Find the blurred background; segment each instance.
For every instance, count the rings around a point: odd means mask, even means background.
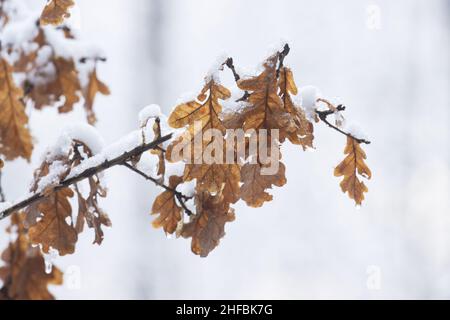
[[[50,289],[60,299],[328,299],[381,299],[450,298],[450,131],[450,65],[449,58],[450,2],[446,0],[361,1],[227,0],[132,0],[76,0],[78,5],[73,12],[73,19],[80,29],[82,39],[96,44],[106,52],[109,62],[100,66],[99,75],[111,88],[112,96],[98,98],[95,107],[99,118],[98,129],[109,144],[138,127],[137,114],[144,105],[157,102],[168,114],[183,93],[197,90],[210,66],[223,51],[233,56],[238,67],[254,69],[265,57],[270,47],[282,39],[288,40],[292,50],[286,61],[293,70],[298,86],[317,85],[325,96],[346,103],[346,119],[359,123],[373,143],[365,148],[374,178],[368,182],[369,192],[362,207],[358,209],[339,189],[339,179],[333,177],[333,169],[343,158],[345,138],[323,126],[316,126],[315,152],[306,152],[288,143],[282,148],[289,182],[282,188],[273,190],[274,200],[259,209],[251,209],[242,204],[236,206],[236,222],[227,225],[225,238],[206,260],[192,254],[189,240],[166,238],[162,231],[151,228],[150,208],[158,189],[122,168],[108,171],[109,197],[102,203],[113,222],[101,247],[92,245],[93,233],[85,232],[74,255],[56,259],[55,264],[66,272],[66,285]],[[31,131],[38,141],[31,167],[37,167],[45,148],[54,141],[66,124],[85,119],[80,105],[73,114],[60,116],[51,108],[31,113]],[[8,200],[21,197],[28,188],[33,170],[23,161],[17,160],[4,173],[3,183]],[[41,9],[46,1],[27,0],[31,5]],[[0,238],[2,249],[8,240],[6,235]],[[232,81],[228,74],[223,81]]]

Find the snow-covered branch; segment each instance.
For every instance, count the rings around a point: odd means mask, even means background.
[[[76,174],[70,176],[53,187],[53,192],[67,187],[77,183],[83,180],[98,174],[112,167],[119,165],[125,165],[130,160],[140,155],[149,150],[157,148],[161,144],[171,139],[172,137],[172,132],[152,142],[140,145],[112,159],[106,159],[100,163],[96,163],[95,161],[91,161],[91,166],[82,163],[78,167],[83,167],[82,170],[75,170]],[[20,201],[8,208],[0,212],[0,220],[5,219],[13,213],[22,210],[31,205],[39,201],[45,197],[44,191],[41,191],[30,196],[25,199]]]

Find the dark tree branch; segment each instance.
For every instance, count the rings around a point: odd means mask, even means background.
[[[126,162],[123,165],[134,172],[146,179],[152,182],[168,191],[173,193],[176,198],[177,198],[185,212],[189,216],[193,215],[193,212],[187,208],[186,204],[185,206],[185,201],[190,200],[191,198],[172,188],[162,183],[158,180],[146,174],[135,167]]]
[[[336,126],[330,123],[327,119],[327,117],[333,114],[337,111],[345,111],[346,107],[342,105],[338,105],[334,110],[332,109],[324,111],[317,110],[315,111],[320,120],[326,124],[327,126],[352,139],[359,143],[370,144],[371,142],[367,140],[358,138],[349,133],[344,131]]]
[[[232,71],[235,80],[237,83],[240,79],[240,76],[236,71],[233,61],[233,57],[232,59],[231,57],[227,59],[224,64],[225,65]]]
[[[279,52],[278,53],[279,66],[278,67],[276,73],[277,78],[279,78],[279,77],[281,70],[284,66],[284,60],[289,53],[290,52],[290,48],[288,44],[286,43],[283,49],[283,51]]]
[[[79,174],[68,179],[62,181],[53,188],[53,192],[70,186],[83,180],[95,175],[112,167],[126,163],[129,160],[147,151],[155,148],[160,144],[172,138],[172,133],[147,144],[140,145],[133,149],[122,154],[122,155],[110,160],[106,160],[98,166],[88,168]],[[9,216],[13,213],[21,210],[47,197],[41,192],[33,195],[15,204],[9,208],[1,212],[0,213],[0,220],[1,220]]]
[[[233,58],[230,57],[225,61],[223,65],[226,65],[232,72],[236,83],[241,79],[240,75],[237,73],[234,65]],[[238,102],[247,101],[250,95],[248,91],[245,91],[243,96],[237,100],[235,101]]]

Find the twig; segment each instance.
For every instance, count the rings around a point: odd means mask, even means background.
[[[122,165],[126,167],[144,178],[151,181],[157,185],[163,188],[168,191],[173,193],[178,200],[188,216],[194,215],[192,211],[186,207],[185,202],[186,201],[191,199],[191,197],[189,197],[174,189],[162,183],[156,179],[146,174],[135,167],[126,162],[122,164]]]
[[[106,160],[98,166],[88,168],[79,174],[68,179],[62,181],[52,189],[54,192],[79,182],[90,177],[117,165],[121,165],[130,159],[147,151],[153,149],[160,144],[172,138],[172,133],[171,133],[156,140],[150,143],[141,145],[133,149],[122,154],[122,155],[110,160]],[[4,211],[0,212],[0,220],[1,220],[9,216],[14,212],[22,210],[30,205],[39,201],[47,196],[41,192],[33,195],[17,203]]]
[[[359,143],[370,144],[371,142],[367,140],[359,138],[356,137],[349,133],[344,131],[336,126],[330,123],[327,119],[327,117],[333,114],[337,111],[343,111],[345,110],[345,106],[341,105],[336,106],[338,107],[331,108],[330,109],[325,111],[315,110],[316,113],[320,120],[324,122],[326,125],[335,130],[351,138],[357,142]]]
[[[286,43],[283,48],[283,50],[277,53],[278,58],[278,62],[279,64],[276,71],[276,77],[279,78],[280,72],[284,65],[284,60],[289,53],[290,52],[290,48],[288,44]],[[227,67],[232,71],[236,84],[241,78],[242,77],[238,74],[234,65],[233,57],[229,57],[222,65]],[[251,94],[247,91],[245,91],[243,96],[237,100],[236,101],[236,102],[240,102],[247,101]]]
[[[5,198],[6,200],[5,196],[2,186],[2,173],[0,170],[0,202],[5,202]]]
[[[232,72],[235,80],[237,83],[240,79],[240,75],[237,73],[233,62],[233,58],[231,57],[230,57],[225,61],[224,65],[226,65]]]
[[[290,52],[290,48],[288,44],[286,43],[283,49],[283,51],[279,52],[278,53],[279,66],[278,67],[276,73],[277,78],[279,78],[282,67],[283,69],[284,64],[284,60],[289,53]]]
[[[234,65],[233,58],[230,57],[222,64],[225,65],[232,71],[236,84],[241,78],[240,76],[237,72]],[[250,95],[248,91],[245,91],[243,96],[240,98],[235,101],[237,102],[247,101]]]

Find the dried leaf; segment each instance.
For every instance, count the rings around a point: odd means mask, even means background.
[[[61,256],[74,253],[75,245],[78,239],[77,234],[72,221],[72,209],[69,200],[74,194],[72,190],[68,188],[64,188],[53,192],[45,198],[38,206],[39,210],[42,214],[42,219],[30,228],[29,232],[29,236],[32,243],[42,245],[42,249],[45,253],[49,253],[50,247],[57,250]]]
[[[242,79],[238,81],[238,87],[243,90],[249,92],[248,105],[243,109],[239,115],[241,117],[244,130],[253,129],[257,130],[262,129],[279,129],[279,142],[283,142],[288,134],[296,130],[294,122],[290,114],[284,108],[282,99],[278,96],[278,85],[276,67],[278,57],[275,55],[267,59],[264,65],[264,71],[258,76],[247,79]]]
[[[80,100],[78,93],[80,92],[81,88],[78,76],[78,71],[77,71],[73,60],[60,57],[56,57],[53,61],[56,71],[56,73],[49,82],[45,82],[34,85],[29,95],[34,102],[35,108],[40,109],[44,107],[52,105],[56,102],[58,102],[63,98],[64,103],[58,103],[57,105],[59,113],[66,113],[72,111],[74,104]],[[47,74],[44,78],[49,77]]]
[[[364,198],[364,193],[368,191],[368,189],[363,182],[358,179],[358,174],[365,178],[370,179],[372,174],[364,161],[366,159],[366,155],[358,142],[347,136],[347,142],[344,153],[348,156],[335,168],[334,175],[337,177],[343,176],[344,178],[340,184],[341,188],[344,193],[348,193],[349,197],[354,200],[357,205],[361,205]]]
[[[295,126],[295,130],[287,133],[287,138],[294,144],[301,145],[305,151],[307,147],[313,148],[313,134],[313,124],[307,120],[304,110],[300,107],[295,105],[290,95],[297,95],[298,90],[294,80],[292,71],[288,67],[283,67],[280,71],[279,85],[281,98],[283,101],[284,108],[289,112],[293,119]]]
[[[150,150],[150,153],[158,156],[158,167],[157,174],[160,178],[160,182],[164,181],[165,169],[165,154],[162,143],[157,148]],[[161,138],[162,137],[160,119],[156,117],[154,124],[153,123],[154,141],[155,141]]]
[[[221,192],[226,184],[227,189],[237,190],[239,186],[239,169],[238,164],[224,164],[225,159],[220,159],[209,164],[205,159],[207,157],[214,161],[216,151],[224,155],[224,149],[226,145],[225,137],[226,129],[220,118],[222,107],[218,100],[224,100],[230,98],[230,93],[228,89],[217,83],[213,80],[209,80],[206,84],[197,98],[197,101],[190,101],[177,106],[169,117],[169,125],[175,128],[181,128],[187,125],[188,127],[184,137],[175,141],[169,146],[167,156],[170,162],[173,148],[180,143],[191,145],[190,152],[186,160],[190,162],[186,165],[183,177],[185,181],[197,180],[197,190],[215,193]],[[200,136],[202,152],[198,152],[194,149],[199,146],[194,144],[196,136]],[[212,133],[209,137],[204,133],[211,129],[221,134],[215,137]],[[227,198],[232,202],[236,202],[239,198],[235,196]],[[200,125],[198,130],[195,124],[196,120]]]
[[[183,226],[181,234],[184,238],[188,238],[192,237],[192,241],[191,246],[192,252],[205,258],[211,251],[219,245],[220,240],[225,234],[224,228],[226,223],[234,221],[235,217],[234,210],[230,208],[229,203],[225,202],[221,196],[213,196],[207,192],[202,192],[196,196],[195,200],[197,209],[197,213],[191,217],[191,221]]]
[[[45,7],[41,15],[40,22],[43,25],[51,24],[54,25],[60,25],[65,19],[70,17],[68,10],[75,4],[73,0],[51,0]]]
[[[78,204],[78,213],[75,228],[78,234],[82,232],[84,228],[85,221],[89,228],[94,229],[95,235],[94,244],[102,245],[101,244],[104,238],[104,233],[101,226],[111,227],[112,224],[108,216],[98,204],[98,196],[105,197],[106,193],[99,184],[93,177],[88,178],[90,189],[88,197],[85,199],[77,187],[76,189]]]
[[[33,148],[32,139],[28,127],[28,118],[25,112],[25,106],[21,98],[23,94],[22,90],[15,86],[12,74],[12,68],[4,59],[0,59],[0,76],[0,153],[4,155],[7,160],[12,160],[18,157],[22,157],[30,161]]]
[[[278,170],[276,174],[268,175],[261,174],[262,164],[252,164],[248,163],[243,166],[241,170],[241,180],[243,183],[241,187],[241,197],[250,207],[261,207],[264,202],[272,201],[273,196],[265,191],[273,186],[282,187],[287,181],[285,175],[285,166],[280,161]]]
[[[182,217],[182,209],[177,203],[175,195],[172,191],[166,190],[156,197],[152,207],[151,214],[154,215],[160,215],[152,222],[153,228],[158,228],[163,227],[164,231],[169,234],[173,234],[176,230],[178,224]],[[169,177],[169,187],[174,190],[181,183],[183,179],[180,177],[174,176]]]
[[[87,115],[87,119],[89,124],[94,125],[97,120],[93,109],[95,98],[98,93],[105,95],[110,95],[110,90],[103,82],[99,80],[97,76],[97,71],[95,67],[89,75],[89,79],[87,87],[83,92],[85,100],[85,108]]]
[[[12,217],[12,223],[17,229],[17,237],[15,241],[9,244],[8,248],[2,253],[1,258],[6,264],[0,268],[0,278],[3,282],[3,286],[0,291],[0,300],[45,300],[54,299],[53,295],[48,291],[48,284],[61,285],[63,280],[62,273],[59,269],[53,266],[51,273],[45,273],[45,268],[44,259],[39,248],[33,248],[30,243],[23,225],[23,214],[14,214]]]

